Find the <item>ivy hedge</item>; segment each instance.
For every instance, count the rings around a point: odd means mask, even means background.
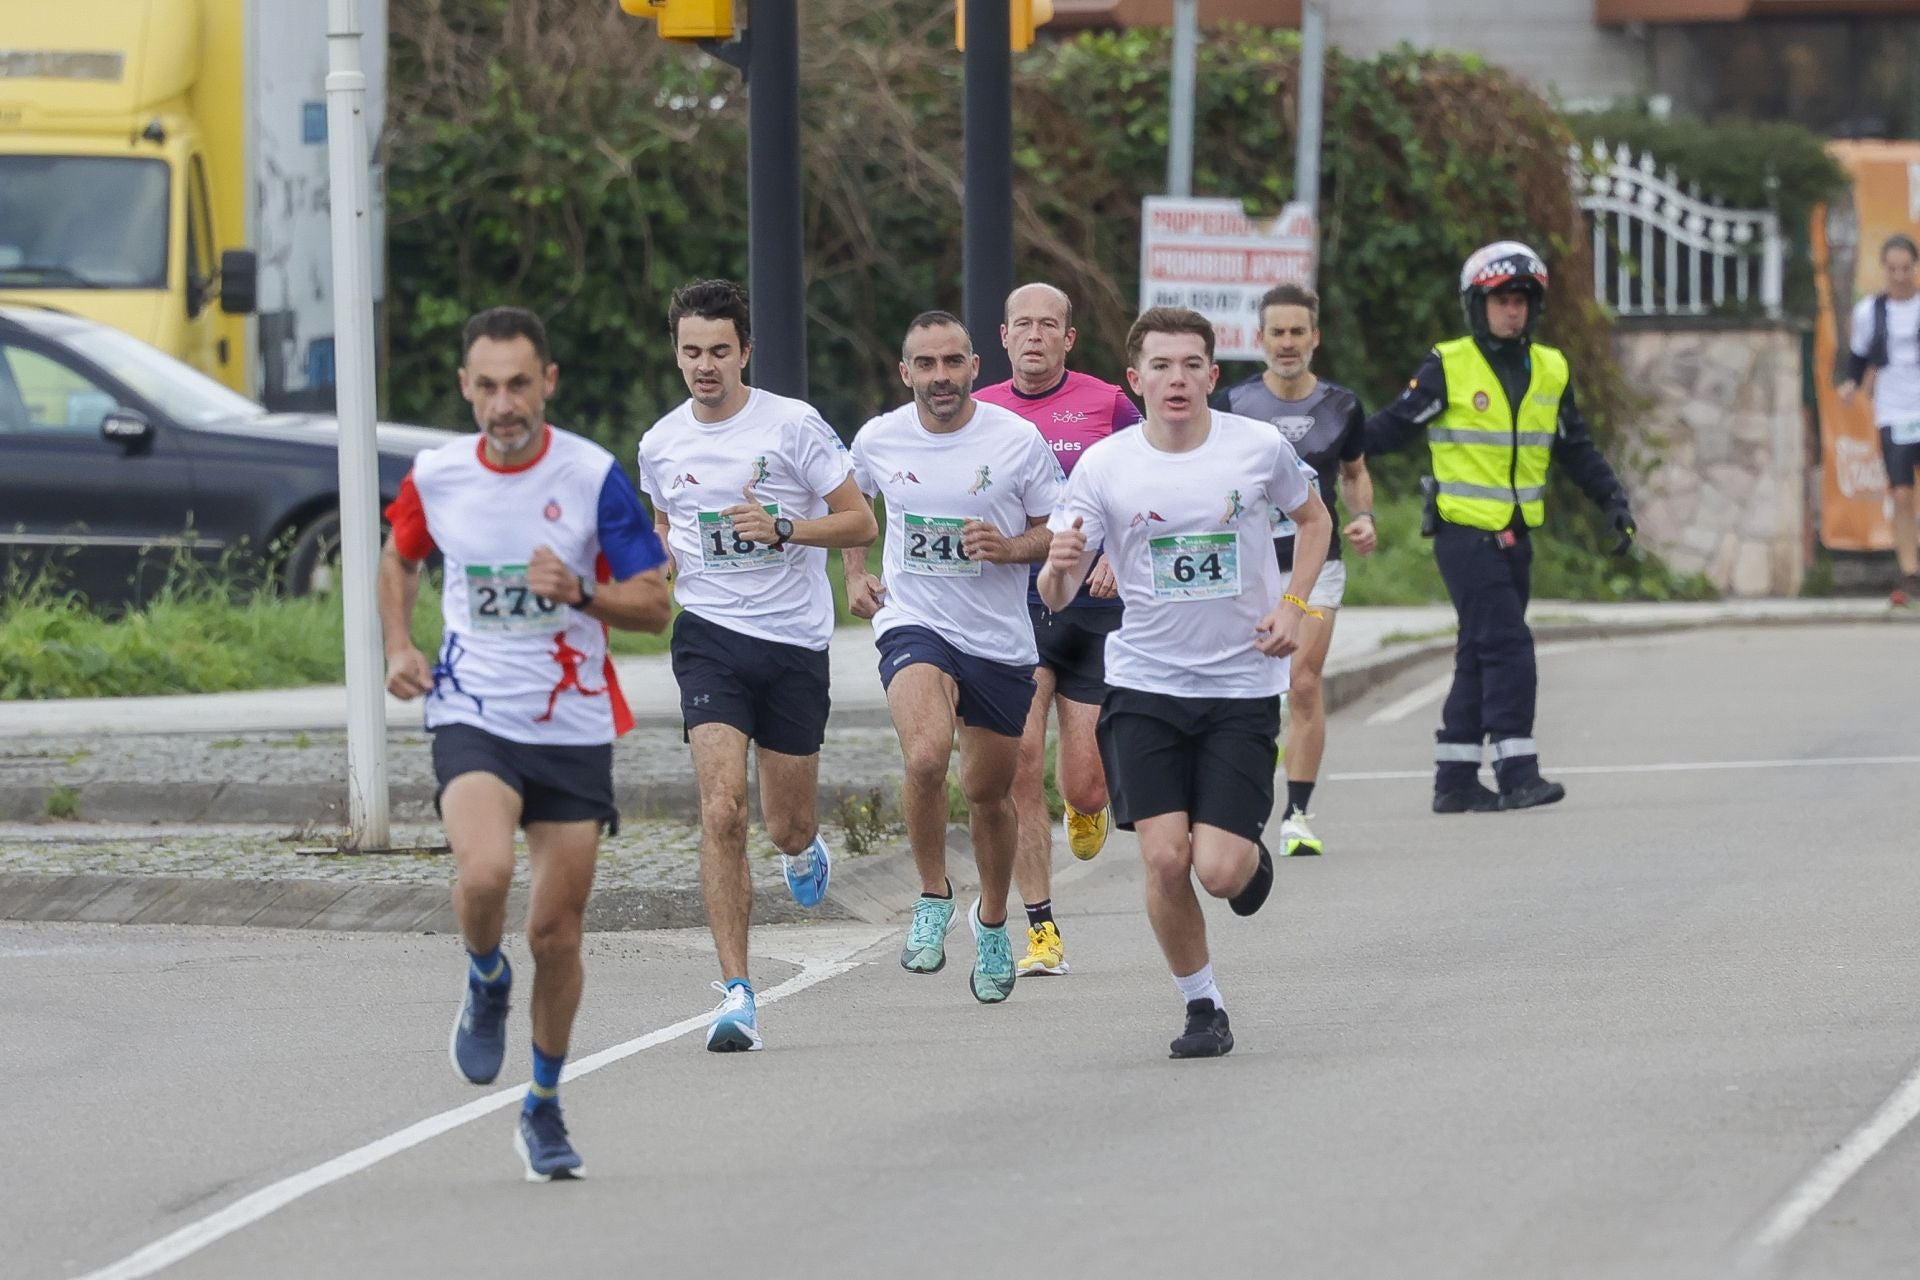
[[[515,301],[547,316],[563,376],[555,416],[627,455],[645,425],[685,396],[663,325],[669,291],[691,277],[743,274],[746,255],[746,100],[736,72],[691,49],[665,45],[603,0],[433,0],[394,9],[392,39],[393,125],[388,143],[390,411],[405,420],[464,421],[453,378],[460,322],[474,307]],[[1459,332],[1458,265],[1475,246],[1504,236],[1529,239],[1549,257],[1556,279],[1541,336],[1567,349],[1603,446],[1634,404],[1611,357],[1609,322],[1592,298],[1587,243],[1565,172],[1571,136],[1563,119],[1526,85],[1468,59],[1404,49],[1364,60],[1333,54],[1328,65],[1323,179],[1323,375],[1353,386],[1370,407],[1398,392],[1432,343]],[[843,432],[904,398],[895,369],[900,332],[917,311],[961,303],[962,58],[951,49],[951,7],[941,1],[810,0],[803,18],[802,80],[811,397]],[[1117,378],[1123,334],[1135,311],[1140,198],[1163,189],[1170,49],[1166,32],[1140,29],[1044,42],[1016,60],[1016,258],[1020,278],[1060,282],[1076,299],[1080,368]],[[1232,27],[1207,33],[1199,55],[1195,191],[1243,196],[1257,212],[1273,213],[1290,196],[1299,42],[1292,32]],[[1605,545],[1597,519],[1568,487],[1551,522],[1579,550]],[[1671,593],[1662,569],[1648,561],[1605,594]],[[1392,489],[1411,489],[1413,462],[1386,458],[1376,469]]]

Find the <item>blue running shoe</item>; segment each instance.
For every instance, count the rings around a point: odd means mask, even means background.
[[[500,1073],[506,1048],[506,1021],[509,1008],[511,973],[509,968],[499,983],[482,983],[469,976],[466,993],[453,1026],[450,1039],[450,1059],[457,1073],[471,1083],[479,1085],[491,1084]]]
[[[951,897],[941,899],[923,895],[916,900],[913,918],[901,957],[901,965],[910,972],[936,973],[945,965],[944,939],[954,925],[955,903]]]
[[[514,1145],[524,1164],[527,1180],[531,1182],[578,1179],[585,1176],[582,1158],[571,1146],[558,1102],[548,1102],[529,1111],[521,1111],[515,1134]]]
[[[970,979],[970,987],[976,999],[983,1003],[1004,1002],[1012,992],[1015,984],[1015,969],[1006,922],[994,927],[984,926],[980,916],[980,901],[976,899],[969,913],[969,924],[976,946],[976,960]]]
[[[831,868],[830,852],[822,837],[817,834],[811,844],[799,855],[782,859],[786,882],[794,901],[803,908],[813,908],[823,900],[830,880]],[[796,863],[802,868],[796,872]]]
[[[711,1052],[740,1052],[760,1050],[763,1046],[757,1027],[756,1007],[753,994],[749,988],[717,982],[712,984],[724,997],[712,1014],[705,1047]]]

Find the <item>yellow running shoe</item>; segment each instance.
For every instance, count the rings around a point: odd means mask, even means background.
[[[1104,846],[1108,835],[1110,820],[1110,805],[1093,814],[1081,814],[1070,805],[1066,805],[1063,820],[1065,835],[1070,849],[1076,858],[1085,861],[1095,858]]]
[[[1016,976],[1059,975],[1067,973],[1069,967],[1064,958],[1062,939],[1055,924],[1050,919],[1037,928],[1029,928],[1027,932],[1029,945],[1026,953],[1016,964]]]

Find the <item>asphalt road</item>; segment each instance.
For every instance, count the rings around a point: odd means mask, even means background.
[[[1420,670],[1336,717],[1316,818],[1330,855],[1282,865],[1276,899],[1252,922],[1212,913],[1217,966],[1239,1046],[1220,1062],[1167,1061],[1181,1010],[1139,909],[1139,871],[1124,837],[1057,888],[1072,974],[1023,984],[1006,1006],[978,1007],[966,993],[964,928],[944,974],[911,977],[895,963],[898,929],[793,926],[757,935],[766,1053],[716,1057],[699,1048],[711,968],[703,934],[598,935],[574,1056],[626,1047],[562,1091],[591,1178],[574,1185],[527,1186],[509,1144],[511,1113],[453,1079],[444,1048],[460,970],[452,938],[0,925],[0,1073],[13,1107],[0,1144],[0,1272],[10,1277],[149,1274],[188,1277],[745,1274],[781,1277],[909,1275],[1448,1277],[1911,1276],[1920,1272],[1920,1137],[1915,1134],[1920,882],[1912,813],[1920,755],[1912,641],[1903,627],[1729,631],[1563,646],[1544,654],[1540,740],[1570,799],[1549,811],[1439,818],[1425,811],[1438,670]],[[526,1071],[524,1011],[516,1009],[511,1070]]]

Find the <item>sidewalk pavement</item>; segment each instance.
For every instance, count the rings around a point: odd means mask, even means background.
[[[0,825],[0,865],[0,919],[448,931],[449,860],[433,853],[313,855],[344,817],[344,689],[325,687],[260,693],[0,704]],[[600,930],[699,925],[697,798],[666,657],[623,660],[620,678],[644,726],[616,745],[615,772],[625,830],[606,844],[589,926]],[[822,757],[821,819],[829,840],[842,852],[826,914],[882,922],[907,909],[919,887],[895,814],[899,756],[878,679],[875,648],[866,627],[839,632],[832,647],[835,711]],[[1537,601],[1529,616],[1543,639],[1623,636],[1713,626],[1920,621],[1877,601],[1784,600],[1701,603],[1600,605]],[[1351,702],[1418,663],[1441,664],[1452,648],[1452,610],[1430,607],[1344,609],[1337,622],[1324,694],[1331,710]],[[417,707],[389,702],[389,756],[396,845],[433,843],[433,780]],[[755,828],[756,920],[795,919],[770,848]],[[957,881],[971,869],[964,827],[949,837]]]
[[[281,690],[193,695],[0,702],[0,738],[130,733],[232,734],[344,731],[347,723],[345,686],[333,685]],[[1785,599],[1704,602],[1601,604],[1534,600],[1528,617],[1539,626],[1603,634],[1701,626],[1858,621],[1901,617],[1882,599]],[[1447,605],[1357,607],[1340,610],[1327,666],[1328,675],[1364,672],[1414,653],[1429,657],[1433,641],[1451,635],[1455,617]],[[861,625],[838,629],[830,650],[835,725],[888,726],[871,628]],[[679,728],[678,693],[666,654],[616,660],[621,685],[640,727]],[[392,731],[417,730],[422,723],[420,705],[387,699],[387,724]]]

